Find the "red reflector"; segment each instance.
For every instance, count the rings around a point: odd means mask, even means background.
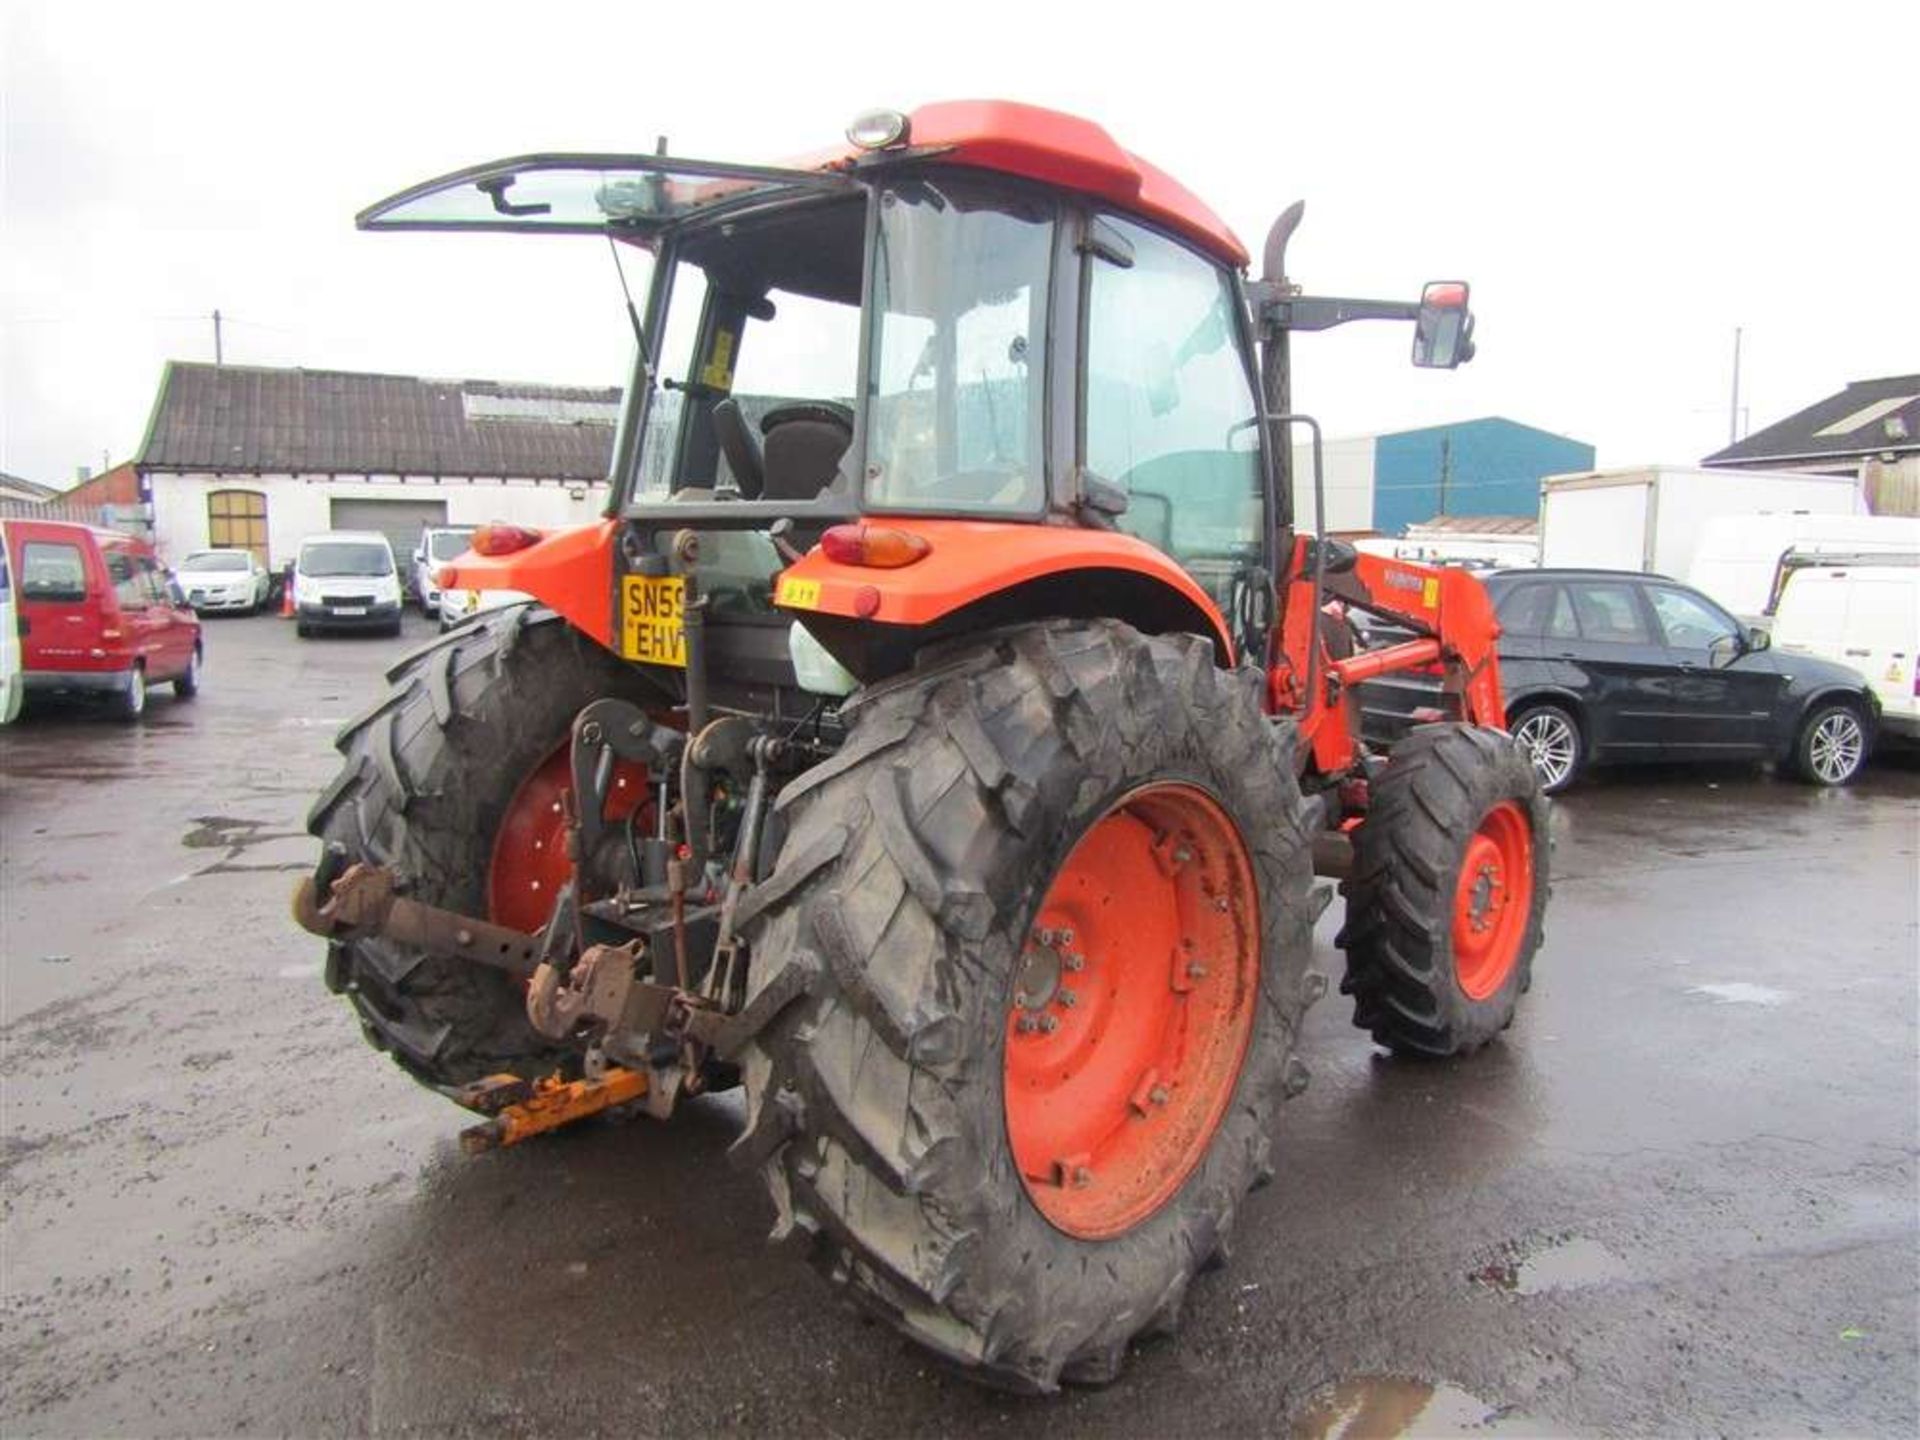
[[[897,568],[912,564],[930,553],[930,543],[919,535],[890,526],[862,523],[831,526],[821,537],[821,548],[828,559],[837,563],[874,568]]]
[[[1423,304],[1439,308],[1461,308],[1467,304],[1468,286],[1459,282],[1436,282],[1427,286],[1423,294]]]
[[[535,545],[543,538],[540,532],[520,526],[501,523],[490,523],[479,526],[471,536],[470,545],[475,553],[486,556],[499,556],[513,553]]]
[[[856,616],[863,619],[874,616],[880,607],[882,597],[880,592],[876,587],[868,585],[857,588],[854,597],[854,608]]]

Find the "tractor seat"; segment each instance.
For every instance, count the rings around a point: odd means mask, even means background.
[[[782,405],[770,410],[761,420],[765,477],[762,498],[778,500],[813,500],[836,476],[839,462],[853,441],[853,413],[849,407],[829,402],[808,401]]]

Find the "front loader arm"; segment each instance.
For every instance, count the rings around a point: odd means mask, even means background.
[[[1485,587],[1469,572],[1347,551],[1345,547],[1324,574],[1317,607],[1313,569],[1312,539],[1297,538],[1283,591],[1279,649],[1269,673],[1269,697],[1273,710],[1295,714],[1317,769],[1328,775],[1347,773],[1356,761],[1360,719],[1352,687],[1379,676],[1438,666],[1451,717],[1478,725],[1505,726],[1496,647],[1500,627]],[[1358,653],[1342,643],[1345,620],[1326,613],[1331,602],[1362,610],[1412,633],[1408,641]]]

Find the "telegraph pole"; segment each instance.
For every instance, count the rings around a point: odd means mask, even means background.
[[[216,366],[223,365],[222,342],[222,335],[221,331],[222,319],[220,311],[216,308],[212,313],[216,361]]]

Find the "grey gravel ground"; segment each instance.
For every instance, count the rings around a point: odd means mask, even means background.
[[[1749,770],[1624,773],[1578,789],[1555,808],[1557,884],[1536,985],[1506,1040],[1464,1066],[1404,1065],[1374,1052],[1335,995],[1312,1014],[1303,1046],[1317,1080],[1283,1118],[1280,1179],[1246,1208],[1234,1263],[1199,1283],[1181,1336],[1141,1347],[1115,1387],[1026,1402],[977,1391],[835,1304],[811,1274],[761,1242],[772,1215],[756,1181],[723,1161],[739,1112],[726,1096],[693,1104],[673,1126],[601,1124],[481,1160],[458,1154],[459,1114],[364,1048],[344,1007],[321,988],[319,945],[291,926],[287,896],[313,855],[301,817],[332,769],[331,730],[378,693],[378,672],[415,639],[296,641],[288,624],[265,618],[210,623],[206,691],[187,705],[158,700],[134,730],[77,712],[29,715],[0,739],[0,1433],[24,1434],[441,1433],[1169,1434],[1315,1432],[1362,1409],[1382,1430],[1659,1434],[1916,1433],[1920,947],[1920,766],[1880,763],[1851,791],[1820,792]],[[1320,968],[1333,972],[1337,909],[1322,922]]]

